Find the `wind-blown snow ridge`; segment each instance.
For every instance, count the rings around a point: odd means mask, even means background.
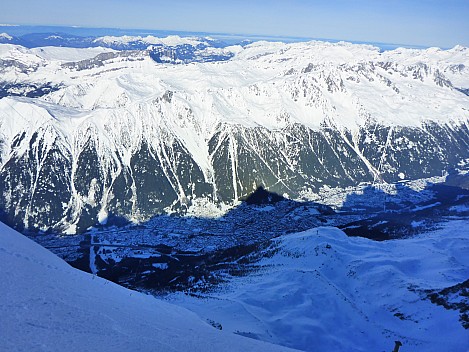
[[[0,293],[2,300],[0,307],[0,350],[5,351],[76,351],[274,351],[287,351],[288,349],[220,331],[201,321],[195,314],[177,306],[160,301],[151,296],[131,291],[95,276],[78,271],[45,249],[4,225],[0,222],[0,259],[2,266],[0,273]]]

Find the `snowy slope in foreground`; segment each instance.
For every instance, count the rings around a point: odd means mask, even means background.
[[[391,351],[395,340],[400,340],[404,345],[401,351],[466,351],[469,344],[469,331],[464,329],[459,321],[458,312],[435,305],[425,298],[425,289],[442,289],[465,281],[469,276],[469,240],[467,235],[468,221],[455,221],[446,224],[443,229],[414,238],[394,241],[376,242],[362,238],[350,238],[337,228],[320,228],[278,238],[270,252],[259,264],[263,269],[257,274],[235,279],[222,290],[209,294],[203,299],[176,294],[171,299],[205,317],[221,324],[224,330],[232,331],[263,340],[310,351]]]
[[[104,280],[73,269],[60,259],[48,251],[4,225],[0,223],[0,296],[2,300],[0,307],[0,351],[187,351],[280,351],[286,349],[217,330],[199,319],[192,313],[184,309],[126,289]]]

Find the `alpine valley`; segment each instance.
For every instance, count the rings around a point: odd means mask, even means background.
[[[382,50],[373,45],[316,41],[287,43],[267,41],[228,43],[210,37],[146,36],[65,37],[56,33],[19,37],[2,33],[0,43],[0,221],[25,234],[78,268],[131,288],[160,296],[196,312],[214,327],[282,346],[312,351],[362,351],[391,349],[395,339],[417,351],[439,351],[443,346],[462,352],[469,344],[468,291],[469,217],[469,51],[468,47]]]

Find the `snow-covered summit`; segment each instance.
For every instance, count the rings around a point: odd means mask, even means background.
[[[163,45],[173,47],[181,45],[187,45],[196,46],[200,44],[208,45],[206,41],[200,38],[192,37],[182,37],[174,35],[169,36],[162,38],[149,35],[145,37],[139,36],[130,36],[127,35],[123,36],[109,36],[99,37],[93,40],[94,43],[102,43],[108,45],[119,45],[128,44],[134,42],[143,42],[149,45]]]
[[[31,49],[30,48],[31,52],[44,59],[50,61],[70,62],[74,62],[88,59],[92,59],[100,54],[105,53],[114,52],[114,50],[107,48],[100,47],[84,48],[55,47],[41,47]]]
[[[158,99],[159,85],[175,93],[174,98],[196,113],[192,122],[213,126],[222,121],[249,126],[260,125],[271,129],[282,128],[287,123],[299,123],[316,129],[326,120],[339,127],[354,130],[368,122],[375,121],[385,125],[418,126],[424,121],[430,120],[444,123],[450,120],[465,121],[469,107],[467,96],[459,90],[469,88],[469,54],[467,50],[454,49],[444,50],[432,48],[424,50],[404,49],[382,52],[376,47],[343,42],[331,43],[314,41],[306,43],[257,42],[244,47],[229,47],[222,50],[234,56],[230,61],[171,67],[156,64],[143,53],[133,59],[101,56],[93,61],[91,57],[111,50],[101,48],[83,49],[43,48],[28,50],[17,47],[1,54],[7,60],[18,60],[25,64],[29,61],[37,67],[26,75],[5,69],[4,76],[8,81],[26,80],[40,82],[51,81],[64,87],[45,99],[57,104],[88,109],[122,107],[121,95],[116,93],[121,81],[132,82],[132,87],[126,83],[125,91],[139,90],[139,94],[127,100],[128,104]],[[186,43],[194,46],[201,42],[196,38],[184,38],[173,36],[165,38],[124,36],[97,38],[105,43],[128,43],[135,40],[144,40],[151,44],[161,44],[167,47],[177,46]],[[56,61],[69,62],[74,58],[81,63],[80,73],[71,64],[57,69]],[[75,94],[85,86],[93,86],[103,92],[95,95],[94,89]],[[158,57],[170,59],[175,52],[163,52]],[[211,104],[212,108],[207,112],[200,104]],[[103,106],[99,100],[109,102]],[[208,56],[211,50],[205,49]],[[88,65],[84,61],[90,59]]]
[[[0,222],[0,294],[2,301],[0,308],[0,350],[5,351],[97,351],[272,351],[287,351],[288,349],[220,331],[199,319],[195,314],[177,306],[160,301],[153,297],[129,290],[97,277],[76,270],[48,251]]]
[[[6,40],[10,41],[13,40],[13,37],[6,33],[0,33],[0,40]]]

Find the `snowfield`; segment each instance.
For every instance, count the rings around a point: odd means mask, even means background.
[[[377,47],[340,42],[335,44],[317,41],[290,44],[260,41],[244,47],[226,47],[235,55],[230,61],[184,65],[159,65],[143,52],[136,54],[139,60],[129,60],[125,57],[101,58],[98,66],[91,65],[83,70],[60,63],[90,59],[101,53],[117,53],[109,48],[77,48],[46,47],[30,49],[10,44],[0,45],[0,59],[16,61],[35,69],[20,73],[16,67],[6,68],[2,74],[5,82],[29,81],[39,83],[51,82],[64,88],[44,99],[53,104],[87,110],[91,121],[99,117],[99,109],[127,109],[135,113],[155,103],[155,99],[168,91],[174,92],[170,115],[160,111],[168,122],[186,131],[192,127],[203,132],[202,138],[220,121],[248,126],[262,126],[272,129],[282,128],[289,122],[296,122],[317,129],[325,119],[338,126],[354,130],[372,118],[386,125],[417,126],[427,120],[446,122],[450,120],[467,122],[468,101],[457,88],[468,88],[469,49],[457,46],[449,50],[434,48],[423,50],[401,48],[381,53]],[[174,37],[153,38],[147,42],[168,45],[197,45],[198,40]],[[136,37],[98,37],[98,42],[126,42]],[[195,116],[184,116],[185,109],[190,109]],[[67,130],[67,134],[73,134],[75,127]]]
[[[68,62],[72,62],[89,59],[93,58],[100,54],[108,52],[114,52],[114,50],[107,48],[98,47],[92,48],[78,48],[56,47],[42,47],[38,48],[30,49],[31,53],[33,53],[39,57],[46,60],[51,61]]]
[[[0,222],[0,260],[1,264],[0,277],[0,295],[2,299],[0,306],[0,351],[162,351],[287,351],[288,349],[236,335],[225,331],[220,331],[202,321],[194,314],[187,310],[140,293],[134,292],[100,278],[76,270],[48,251]]]
[[[466,352],[469,345],[469,331],[464,329],[459,321],[459,312],[436,305],[424,298],[426,289],[441,289],[455,285],[469,279],[469,240],[468,236],[469,220],[448,222],[441,230],[408,239],[378,242],[362,238],[350,238],[338,229],[322,227],[291,235],[282,236],[275,240],[273,247],[259,264],[262,268],[257,274],[236,278],[223,288],[199,297],[188,296],[180,293],[169,296],[168,300],[193,310],[202,317],[218,322],[227,330],[262,340],[308,351],[391,351],[396,339],[403,343],[402,351],[453,351]]]

